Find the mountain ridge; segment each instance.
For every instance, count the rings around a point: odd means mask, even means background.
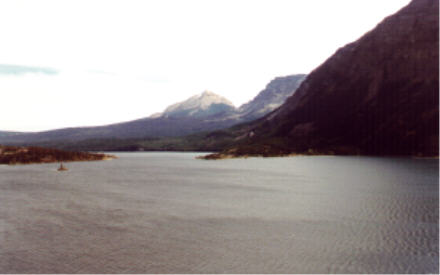
[[[215,158],[249,156],[271,156],[295,154],[337,154],[438,156],[438,101],[439,97],[438,34],[438,1],[428,0],[413,0],[411,3],[396,13],[386,18],[373,29],[357,40],[341,48],[321,65],[309,74],[293,96],[289,97],[283,105],[265,117],[235,130],[236,143],[221,153],[207,158]]]
[[[84,127],[74,127],[31,133],[22,133],[15,135],[0,135],[0,143],[12,145],[23,145],[44,144],[48,146],[55,142],[59,144],[62,142],[73,144],[77,142],[89,139],[119,139],[165,137],[170,137],[183,136],[200,132],[213,131],[229,127],[235,124],[246,122],[256,117],[243,115],[228,100],[211,92],[204,91],[204,93],[191,97],[184,101],[173,104],[169,106],[161,113],[157,113],[151,116],[131,121],[100,126]],[[283,94],[293,94],[298,85],[297,85],[289,79],[298,77],[294,75],[280,78],[276,81],[281,82],[284,78],[286,83],[283,88],[278,90],[274,89],[273,94],[279,97],[287,97]],[[266,104],[271,106],[262,113],[256,115],[262,116],[282,104],[278,102],[271,103],[271,97],[265,97]],[[247,103],[250,107],[260,93],[264,93],[267,89],[263,89],[254,99]],[[258,103],[264,107],[264,103],[260,99]]]

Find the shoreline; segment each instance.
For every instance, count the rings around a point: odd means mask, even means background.
[[[387,157],[402,158],[423,159],[439,159],[439,156],[428,156],[406,155],[381,155],[345,154],[304,154],[298,153],[280,154],[276,155],[250,154],[237,155],[224,153],[215,153],[196,157],[196,159],[205,160],[213,160],[236,159],[259,158],[266,158],[287,157],[310,156],[348,156],[371,157]]]
[[[20,165],[25,165],[44,164],[63,163],[82,162],[104,161],[109,161],[114,159],[118,159],[118,157],[109,155],[105,157],[104,157],[101,159],[80,160],[72,160],[54,161],[34,162],[26,162],[6,163],[0,163],[0,165],[7,165],[11,166]]]
[[[0,164],[9,165],[15,165],[38,164],[83,161],[96,161],[116,159],[117,157],[113,155],[109,155],[101,153],[77,152],[64,151],[56,149],[37,147],[26,147],[4,146],[0,146]]]

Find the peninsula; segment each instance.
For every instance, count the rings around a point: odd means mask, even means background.
[[[0,164],[8,164],[12,165],[17,164],[49,163],[58,162],[85,161],[93,161],[111,159],[116,158],[115,156],[103,154],[82,152],[78,152],[64,151],[56,149],[52,149],[39,147],[27,147],[5,146],[0,146]]]

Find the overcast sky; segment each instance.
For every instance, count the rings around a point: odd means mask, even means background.
[[[0,130],[35,131],[65,127],[107,124],[141,118],[162,110],[167,106],[208,89],[227,98],[237,106],[250,100],[274,77],[299,73],[308,73],[327,59],[340,47],[355,40],[374,27],[384,18],[408,4],[410,0],[269,0],[265,1],[249,0],[152,1],[110,0],[34,1],[0,1],[0,102]]]

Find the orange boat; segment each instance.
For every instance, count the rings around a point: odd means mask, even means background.
[[[62,163],[60,163],[60,167],[56,170],[61,171],[67,171],[68,170],[65,166],[64,167]]]

